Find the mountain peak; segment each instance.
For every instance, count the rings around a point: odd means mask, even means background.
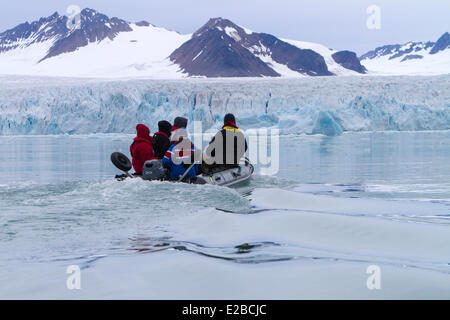
[[[54,13],[46,17],[43,17],[41,18],[37,21],[31,22],[31,24],[35,24],[35,25],[39,24],[50,23],[59,19],[62,18],[56,10]]]
[[[88,8],[84,8],[81,12],[81,19],[83,24],[83,22],[94,23],[105,23],[109,21],[110,19],[107,15],[100,13],[97,11],[93,9]]]
[[[222,20],[224,19],[221,17],[216,17],[214,18],[210,18],[208,22],[212,23],[216,23],[221,21]]]
[[[35,43],[43,42],[55,37],[60,34],[65,32],[66,29],[64,21],[64,17],[60,16],[58,12],[55,12],[47,17],[43,17],[35,21],[22,23],[13,28],[0,33],[0,53],[14,49],[18,47],[27,47]]]
[[[214,25],[225,24],[229,24],[233,25],[235,24],[231,21],[227,19],[220,17],[216,17],[214,18],[210,18],[208,22],[204,25],[216,26]]]
[[[75,51],[81,47],[87,46],[90,43],[99,42],[107,38],[112,40],[121,32],[130,32],[132,30],[128,22],[114,17],[110,19],[109,17],[90,8],[84,8],[81,12],[81,23],[80,28],[70,31],[64,24],[57,36],[57,40],[49,50],[46,56],[39,61],[40,62],[44,60],[61,54]],[[68,17],[64,17],[64,21],[67,21]]]
[[[53,14],[46,18],[48,19],[52,19],[59,18],[60,16],[58,12],[56,10]]]
[[[239,26],[227,19],[219,17],[211,19],[193,34],[192,38],[170,55],[170,60],[179,65],[182,70],[190,75],[213,77],[260,77],[264,76],[279,77],[283,72],[298,75],[305,74],[315,76],[333,75],[327,70],[327,65],[323,57],[312,50],[302,50],[269,34],[255,33]]]
[[[152,23],[151,25],[148,21],[142,20],[143,21],[139,21],[135,23],[137,26],[144,27],[148,27],[152,25]]]
[[[82,15],[86,15],[86,16],[90,15],[92,16],[97,14],[98,12],[96,10],[89,8],[86,8],[82,9],[81,13]]]
[[[450,48],[450,34],[447,32],[445,32],[437,41],[433,48],[431,49],[430,54],[435,54],[448,48],[449,46]]]
[[[193,34],[193,37],[197,37],[202,35],[203,33],[215,30],[216,29],[220,31],[224,31],[225,28],[232,28],[238,31],[243,31],[243,29],[231,21],[227,19],[225,19],[221,17],[216,17],[218,18],[210,18],[206,24],[205,24],[200,28]]]

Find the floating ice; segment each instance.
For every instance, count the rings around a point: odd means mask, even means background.
[[[342,134],[342,130],[338,123],[334,120],[333,116],[330,115],[329,112],[325,111],[319,111],[319,112],[316,119],[314,123],[314,126],[312,132],[314,134],[323,134],[329,136],[334,136]]]

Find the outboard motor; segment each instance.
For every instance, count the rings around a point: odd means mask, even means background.
[[[142,179],[147,180],[157,180],[166,178],[167,174],[167,172],[165,168],[164,168],[161,160],[149,160],[144,163],[142,175]]]

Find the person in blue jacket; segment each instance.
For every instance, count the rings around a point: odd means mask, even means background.
[[[169,169],[169,177],[174,180],[178,179],[185,174],[186,170],[190,170],[188,171],[184,178],[188,178],[197,176],[199,168],[199,163],[201,156],[201,151],[196,149],[188,137],[187,129],[174,126],[174,130],[171,135],[171,145],[162,160],[163,166]],[[194,161],[197,162],[189,169],[189,168]]]

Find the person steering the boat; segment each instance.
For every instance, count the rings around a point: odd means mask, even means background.
[[[234,114],[229,113],[224,116],[224,124],[221,130],[213,138],[209,144],[203,156],[203,161],[201,169],[203,173],[208,173],[220,171],[232,168],[238,167],[241,159],[245,154],[248,148],[246,139],[244,135],[237,126]]]
[[[188,133],[186,129],[187,123],[187,119],[183,118],[175,118],[174,125],[172,128],[172,133],[170,139],[172,143],[162,160],[163,165],[169,170],[169,178],[175,180],[181,177],[188,178],[197,176],[201,157],[201,150],[196,149],[188,136]]]

